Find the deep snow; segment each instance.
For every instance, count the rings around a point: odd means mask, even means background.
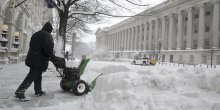
[[[171,65],[141,66],[131,65],[128,63],[102,62],[94,61],[90,61],[82,77],[85,81],[90,82],[98,75],[102,73],[104,74],[98,80],[94,90],[86,95],[77,97],[70,93],[66,93],[61,90],[59,86],[60,78],[55,76],[58,75],[52,65],[49,66],[52,67],[43,76],[43,88],[47,91],[48,95],[38,98],[34,97],[33,86],[27,90],[27,95],[33,98],[30,102],[20,102],[12,98],[15,90],[28,72],[28,68],[23,63],[11,65],[3,67],[0,71],[0,109],[15,109],[17,110],[22,109],[45,110],[68,110],[72,109],[77,110],[220,110],[220,67],[213,68],[186,66],[181,66],[179,67]],[[77,66],[78,62],[68,62],[68,66]]]

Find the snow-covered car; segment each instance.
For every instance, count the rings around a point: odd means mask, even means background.
[[[150,63],[149,64],[150,60],[150,59],[145,57],[143,58],[135,58],[131,63],[131,64],[136,65],[149,65]]]

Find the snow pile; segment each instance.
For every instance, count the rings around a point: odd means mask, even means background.
[[[105,74],[98,79],[96,87],[93,92],[88,94],[86,97],[86,102],[83,102],[85,105],[84,109],[88,110],[216,110],[220,109],[220,94],[218,94],[219,90],[220,84],[219,70],[207,70],[207,68],[181,68],[159,67],[141,67],[143,70],[139,71],[140,67],[136,68],[132,68],[131,66],[121,66],[121,68],[131,68],[129,69],[123,69],[127,71],[118,71],[119,65],[114,66],[108,65],[100,69],[100,71],[105,71],[109,74]]]
[[[19,109],[23,109],[25,108],[30,109],[30,107],[34,106],[33,110],[68,110],[72,109],[79,110],[220,110],[220,68],[213,69],[209,69],[201,67],[196,67],[196,68],[188,66],[183,67],[161,66],[162,65],[150,66],[137,66],[123,63],[105,62],[90,61],[87,66],[85,70],[84,74],[81,78],[89,83],[97,76],[102,73],[104,74],[98,78],[94,90],[86,95],[77,97],[70,93],[62,92],[59,86],[60,78],[54,77],[54,73],[46,74],[44,76],[44,87],[48,93],[48,95],[36,100],[31,101],[27,104],[23,103],[17,103],[16,102],[17,106],[10,102],[5,102],[0,100],[0,108],[6,106],[12,105],[12,108]],[[10,78],[10,74],[14,74],[16,70],[19,74],[24,73],[23,69],[18,71],[16,68],[9,71],[4,70],[5,74],[0,77],[0,79]],[[68,62],[70,66],[78,66],[79,61],[74,62]],[[18,87],[11,84],[14,88]],[[6,85],[3,82],[2,85]]]
[[[218,93],[220,93],[220,71],[209,71],[205,70],[205,69],[201,71],[202,70],[197,69],[196,71],[195,69],[195,73],[199,74],[198,75],[198,81],[197,83],[199,88],[204,89],[211,90],[209,91],[214,91]]]

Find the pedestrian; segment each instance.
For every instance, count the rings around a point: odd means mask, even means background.
[[[37,96],[47,95],[45,91],[42,91],[41,82],[42,84],[42,73],[45,72],[48,67],[48,64],[49,60],[54,61],[56,58],[53,51],[54,45],[53,39],[51,35],[53,28],[50,22],[46,22],[42,29],[32,35],[29,46],[29,50],[25,61],[26,67],[27,65],[30,69],[30,70],[26,77],[21,84],[17,89],[15,93],[15,97],[21,99],[25,99],[25,91],[29,88],[32,83],[33,81],[34,83],[34,87],[36,97]]]

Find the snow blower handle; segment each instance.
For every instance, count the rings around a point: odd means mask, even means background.
[[[65,59],[66,58],[56,57],[52,60],[52,62],[56,68],[62,68],[62,69],[66,68],[66,64]]]
[[[56,57],[52,60],[52,62],[56,68],[56,72],[57,70],[58,72],[61,76],[62,78],[63,76],[61,72],[60,72],[59,68],[63,68],[62,69],[66,68],[66,65],[65,58],[58,57],[54,56]]]
[[[63,79],[64,76],[56,66],[56,71],[57,71]]]

